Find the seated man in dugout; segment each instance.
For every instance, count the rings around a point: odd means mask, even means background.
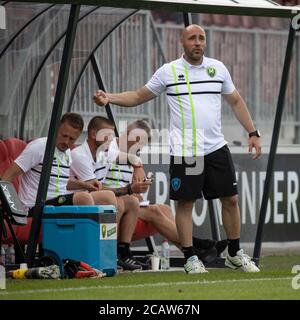
[[[88,190],[92,193],[98,190],[103,190],[101,183],[105,177],[108,169],[111,156],[107,151],[110,143],[115,135],[114,132],[114,124],[108,119],[100,116],[96,116],[90,120],[88,127],[87,138],[85,142],[72,150],[71,177],[68,184],[68,190]],[[136,260],[133,256],[130,250],[130,244],[135,228],[139,212],[139,202],[137,198],[129,194],[125,193],[117,198],[117,214],[118,236],[117,250],[118,256],[118,267],[124,270],[134,271],[148,268],[148,265]],[[150,184],[148,181],[132,185],[132,190],[137,193],[146,192]],[[112,192],[105,189],[103,192]]]
[[[53,205],[57,206],[66,205],[87,205],[104,204],[117,206],[116,198],[113,192],[109,191],[77,192],[68,194],[67,187],[69,176],[70,166],[72,162],[71,152],[70,148],[75,142],[82,132],[84,125],[82,117],[76,113],[65,113],[60,121],[55,144],[55,149],[45,205]],[[29,211],[29,216],[32,215],[35,204],[39,182],[42,170],[47,139],[46,137],[36,139],[29,143],[20,155],[8,169],[3,174],[2,179],[11,182],[20,175],[19,197],[22,203]]]

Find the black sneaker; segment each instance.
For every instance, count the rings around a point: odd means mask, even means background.
[[[213,262],[216,258],[218,254],[217,248],[213,247],[209,249],[204,249],[194,248],[196,254],[201,261],[205,264],[207,264]]]
[[[123,269],[117,262],[117,272],[119,273],[123,271]]]
[[[194,245],[194,247],[198,256],[201,260],[205,259],[207,255],[209,260],[211,258],[208,256],[213,256],[214,254],[214,250],[212,249],[216,248],[217,252],[217,256],[218,256],[226,249],[227,245],[227,240],[222,240],[218,241],[210,239],[201,239],[199,242]]]
[[[146,260],[148,261],[143,262],[140,260],[134,257],[134,256],[131,250],[129,250],[129,252],[128,257],[133,260],[134,260],[136,264],[140,265],[142,268],[142,270],[150,270],[151,268],[150,259]]]
[[[131,259],[135,260],[136,263],[142,267],[142,270],[150,270],[151,268],[150,262],[143,262],[137,259],[138,258],[131,257]]]
[[[118,258],[117,265],[123,269],[125,271],[129,271],[142,270],[142,266],[137,263],[135,259],[132,259],[131,257],[128,257],[124,258]]]
[[[219,240],[221,241],[217,241],[217,244],[216,242],[215,246],[218,252],[218,256],[219,255],[226,249],[228,242],[227,240]]]
[[[217,242],[216,240],[208,239],[198,239],[194,241],[193,242],[193,246],[198,249],[201,249],[208,250],[214,247],[216,247],[215,246]]]

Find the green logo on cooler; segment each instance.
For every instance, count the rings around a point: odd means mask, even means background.
[[[101,227],[102,234],[102,238],[105,238],[106,236],[106,229],[107,229],[105,224],[102,224],[102,229]]]
[[[111,228],[111,229],[107,231],[107,237],[109,237],[116,233],[116,227],[115,227]]]

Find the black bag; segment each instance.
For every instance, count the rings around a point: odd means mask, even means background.
[[[70,259],[63,259],[62,261],[64,265],[64,268],[65,278],[70,279],[71,279],[75,278],[76,274],[79,270],[80,266],[80,261],[78,261]]]

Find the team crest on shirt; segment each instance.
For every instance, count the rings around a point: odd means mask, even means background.
[[[61,204],[62,204],[66,201],[66,197],[64,196],[60,196],[58,199],[58,203]]]
[[[216,74],[216,69],[213,67],[208,67],[209,68],[206,68],[207,73],[212,79]]]
[[[172,188],[174,191],[178,191],[181,185],[181,179],[176,177],[177,178],[173,178],[171,181],[171,184]]]

